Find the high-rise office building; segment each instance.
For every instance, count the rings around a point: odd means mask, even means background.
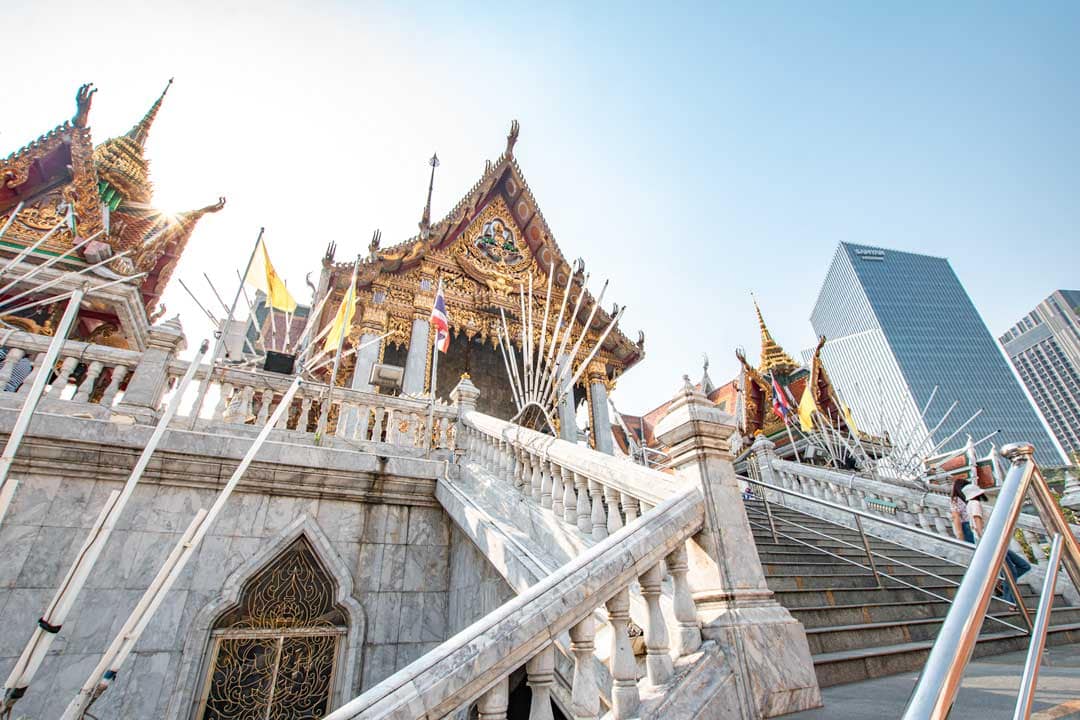
[[[1080,452],[1080,290],[1058,290],[1053,293],[999,339],[1057,439],[1068,454]]]
[[[1061,453],[947,260],[941,258],[841,242],[829,269],[810,317],[815,333],[829,338],[821,356],[844,401],[850,405],[859,428],[873,432],[886,431],[896,445],[927,454],[961,446],[969,434],[977,441],[999,429],[992,442],[1030,441],[1035,445],[1037,461],[1046,464],[1061,464]],[[929,434],[932,439],[914,448]]]

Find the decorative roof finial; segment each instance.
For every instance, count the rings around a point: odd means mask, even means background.
[[[760,372],[770,372],[775,369],[782,373],[789,373],[799,366],[772,337],[766,325],[755,297],[752,296],[754,305],[759,324],[761,336]]]
[[[88,116],[91,106],[93,94],[97,92],[92,83],[88,83],[80,86],[76,98],[77,110],[71,121],[73,126],[81,128],[87,127]]]
[[[141,120],[133,126],[125,136],[135,141],[140,147],[144,146],[149,133],[150,128],[154,121],[164,98],[173,82],[173,78],[170,78],[165,88],[159,97],[153,104]]]
[[[440,163],[436,152],[427,163],[432,167],[431,172],[427,197],[427,201],[419,225],[422,235],[426,235],[430,227],[431,203],[435,170]]]
[[[519,123],[516,119],[511,122],[510,132],[507,137],[507,143],[505,153],[508,156],[512,156],[514,147],[517,141],[520,129]]]

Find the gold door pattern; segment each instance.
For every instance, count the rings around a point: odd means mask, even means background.
[[[328,713],[339,645],[346,631],[345,613],[334,602],[334,584],[305,539],[300,538],[272,563],[245,584],[238,604],[224,613],[213,629],[210,661],[197,718],[201,720],[314,720]]]

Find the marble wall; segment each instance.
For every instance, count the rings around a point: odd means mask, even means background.
[[[452,525],[450,544],[450,575],[448,609],[449,635],[453,635],[514,597],[514,592],[481,552],[456,526]]]
[[[94,707],[98,717],[151,718],[186,718],[203,680],[202,666],[211,618],[227,600],[227,587],[239,585],[288,534],[306,533],[340,587],[347,588],[351,631],[347,673],[352,676],[351,687],[341,687],[339,697],[349,698],[412,661],[447,638],[451,543],[450,521],[440,507],[366,502],[318,495],[301,497],[267,492],[236,492],[150,624],[113,686]],[[15,717],[51,719],[58,715],[84,681],[199,507],[210,507],[216,492],[211,488],[148,482],[140,483],[29,692],[16,706]],[[118,479],[95,477],[93,450],[73,448],[68,453],[86,453],[84,476],[69,476],[47,471],[26,473],[0,531],[0,672],[6,677],[86,536],[110,491],[122,487]]]

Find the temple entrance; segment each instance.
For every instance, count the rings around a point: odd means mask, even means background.
[[[334,602],[334,582],[317,558],[308,541],[301,537],[244,585],[238,604],[221,615],[211,632],[210,661],[196,717],[202,720],[314,720],[327,714],[335,679],[336,659],[348,627],[345,611]]]

